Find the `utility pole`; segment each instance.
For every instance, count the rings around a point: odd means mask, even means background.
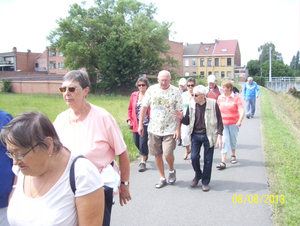
[[[269,69],[269,82],[272,82],[272,59],[271,55],[272,51],[272,47],[269,47],[270,52],[269,53],[269,63],[270,61],[269,66],[270,64]]]

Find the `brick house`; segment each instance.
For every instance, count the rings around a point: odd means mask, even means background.
[[[26,52],[18,52],[16,47],[13,47],[13,51],[12,52],[4,53],[0,53],[0,71],[24,71],[28,72],[30,71],[34,71],[34,62],[36,58],[41,54],[39,53],[33,53],[29,50]]]

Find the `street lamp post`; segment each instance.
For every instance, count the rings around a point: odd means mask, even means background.
[[[272,59],[271,55],[272,51],[272,47],[269,47],[270,52],[269,53],[269,62],[270,60],[269,67],[269,81],[272,82]]]

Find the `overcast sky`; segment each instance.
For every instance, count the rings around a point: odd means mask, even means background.
[[[178,1],[174,0],[140,0],[146,2],[151,2],[156,4],[158,13],[155,17],[160,22],[165,21],[174,23],[170,30],[177,32],[169,39],[178,42],[186,42],[193,44],[202,42],[207,43],[213,43],[215,39],[224,40],[229,40],[234,39],[238,40],[242,58],[242,65],[246,65],[248,61],[258,59],[258,47],[268,42],[275,44],[276,51],[282,53],[283,58],[285,63],[289,65],[292,58],[299,51],[300,45],[299,37],[300,29],[299,20],[300,4],[299,0],[254,0],[250,1],[234,0],[182,0]],[[0,30],[0,53],[7,52],[11,52],[13,47],[17,47],[18,51],[23,52],[29,49],[33,52],[43,52],[49,44],[45,37],[57,26],[56,20],[62,17],[67,17],[69,6],[74,3],[80,3],[82,0],[0,0],[0,19],[1,23]],[[92,5],[95,0],[87,0],[87,5]]]

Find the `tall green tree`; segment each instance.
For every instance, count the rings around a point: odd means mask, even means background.
[[[300,58],[299,60],[300,56],[300,52],[298,51],[297,50],[297,54],[293,56],[292,60],[290,64],[290,68],[294,71],[295,75],[296,76],[300,76],[300,60],[299,62]]]
[[[255,76],[261,76],[261,72],[260,61],[258,60],[252,60],[247,63],[247,68],[250,76],[254,77]]]
[[[282,54],[276,51],[275,46],[271,41],[270,43],[266,43],[258,48],[259,56],[259,60],[261,64],[262,64],[270,60],[269,55],[270,57],[270,47],[272,47],[271,55],[271,59],[274,60],[276,60],[283,61]]]
[[[165,43],[169,35],[171,23],[164,22],[160,23],[155,20],[156,8],[152,3],[148,4],[140,2],[136,0],[95,0],[95,5],[87,9],[84,2],[80,5],[76,4],[70,5],[69,16],[65,18],[60,18],[57,22],[58,26],[55,30],[51,31],[47,38],[51,41],[51,46],[57,48],[66,57],[65,66],[72,69],[86,68],[93,83],[100,78],[102,83],[107,90],[113,90],[120,87],[125,88],[131,86],[140,74],[155,74],[165,66],[178,67],[178,61],[166,56],[167,52],[171,47]]]
[[[272,77],[294,77],[294,73],[291,68],[287,65],[285,65],[283,61],[279,60],[272,60]],[[266,63],[261,64],[262,72],[263,70],[263,75],[264,77],[268,77],[269,75],[269,61],[265,62]]]

